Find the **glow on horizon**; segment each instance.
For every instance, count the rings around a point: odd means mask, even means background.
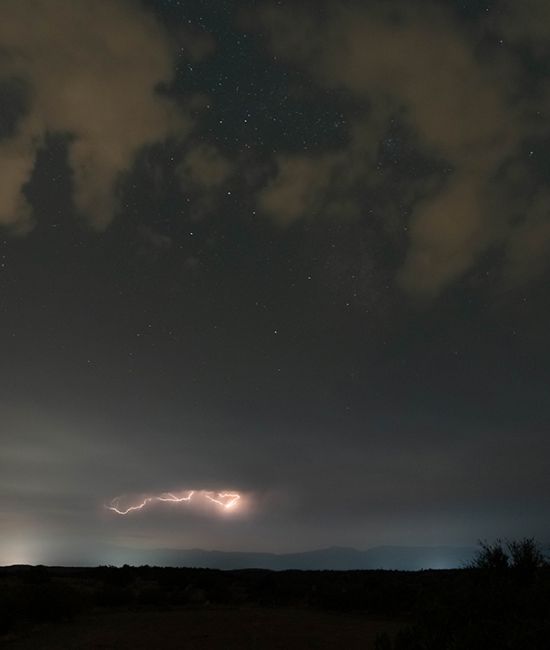
[[[199,491],[191,490],[184,496],[176,496],[175,494],[167,492],[159,495],[146,496],[140,501],[132,505],[125,507],[120,506],[120,502],[123,497],[116,497],[108,504],[104,506],[119,515],[125,516],[133,512],[141,510],[147,506],[156,502],[175,503],[203,502],[208,501],[215,504],[225,511],[237,509],[242,496],[236,492],[217,492],[201,490]]]

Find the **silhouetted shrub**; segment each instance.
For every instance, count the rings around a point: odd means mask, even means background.
[[[539,570],[544,567],[547,563],[543,554],[539,547],[533,538],[525,538],[519,541],[512,541],[507,544],[508,551],[511,559],[510,564],[512,569],[518,578],[523,582],[532,582]]]
[[[478,554],[474,559],[471,566],[473,568],[496,572],[501,572],[505,570],[509,567],[509,556],[504,548],[501,540],[497,540],[494,544],[490,544],[484,541],[479,542],[481,549]]]

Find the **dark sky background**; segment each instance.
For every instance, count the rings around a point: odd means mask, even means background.
[[[549,541],[550,367],[549,327],[550,183],[550,6],[545,0],[402,2],[167,0],[3,0],[0,7],[0,562],[109,561],[109,548],[214,548],[224,550],[293,551],[336,544],[365,548],[379,544],[473,544],[480,538],[531,536]],[[230,516],[166,504],[121,518],[103,507],[114,497],[188,490],[238,490],[247,502]]]

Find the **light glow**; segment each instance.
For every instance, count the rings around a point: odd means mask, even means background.
[[[147,506],[156,502],[163,502],[180,504],[185,503],[207,501],[215,504],[224,510],[236,509],[241,498],[241,494],[234,492],[215,492],[202,490],[198,491],[194,490],[189,490],[185,496],[178,496],[172,493],[166,492],[159,495],[145,496],[141,501],[123,508],[120,503],[123,497],[116,497],[105,507],[119,515],[124,516],[136,511],[142,510]]]

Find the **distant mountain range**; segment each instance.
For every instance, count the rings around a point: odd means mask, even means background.
[[[210,551],[200,549],[182,550],[143,550],[111,548],[109,555],[111,564],[153,565],[183,567],[195,567],[225,569],[242,569],[251,568],[277,570],[359,570],[372,569],[409,570],[461,568],[472,560],[478,549],[474,547],[453,547],[449,546],[427,547],[379,546],[363,551],[352,548],[336,547],[304,552],[287,554]]]
[[[285,570],[410,570],[462,568],[469,564],[479,551],[479,546],[379,546],[364,550],[346,547],[332,547],[305,552],[280,554],[255,552],[232,552],[198,549],[181,550],[165,549],[139,549],[103,544],[96,545],[86,548],[57,548],[54,555],[38,560],[51,566],[91,566],[106,565],[121,566],[125,564],[136,566],[148,565],[153,566],[209,568],[227,570],[250,569]],[[544,543],[540,549],[550,559],[550,545]]]

